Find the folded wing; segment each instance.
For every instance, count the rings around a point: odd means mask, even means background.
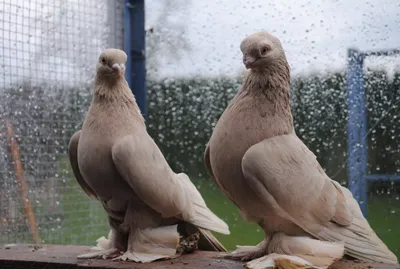
[[[166,218],[173,217],[177,217],[189,222],[201,228],[225,234],[229,234],[229,229],[226,223],[216,216],[207,206],[201,195],[185,173],[175,174],[170,167],[153,139],[145,132],[131,136],[127,136],[119,140],[112,149],[112,157],[115,165],[121,176],[127,182],[142,201],[143,201]]]
[[[361,213],[359,205],[348,190],[329,178],[319,164],[315,156],[294,133],[267,139],[251,147],[245,154],[242,161],[242,169],[247,180],[256,193],[267,203],[272,203],[280,210],[280,214],[300,227],[311,235],[318,239],[334,242],[345,242],[345,253],[359,259],[369,261],[377,261],[389,263],[397,263],[396,257],[377,236]]]

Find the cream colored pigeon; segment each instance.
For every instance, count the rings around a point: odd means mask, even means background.
[[[184,250],[179,243],[180,236],[192,236],[196,234],[200,237],[198,242],[192,242],[194,247],[198,244],[198,249],[227,252],[210,231],[226,234],[230,234],[228,225],[213,213],[207,206],[201,195],[186,174],[173,172],[156,144],[146,131],[145,123],[134,97],[124,77],[127,55],[120,49],[106,49],[100,56],[97,64],[93,99],[81,129],[72,136],[69,146],[69,157],[73,172],[79,184],[89,196],[100,201],[108,215],[108,219],[111,229],[108,240],[103,237],[98,239],[97,251],[77,256],[81,258],[92,258],[96,257],[111,258],[141,262],[149,262],[160,259],[177,257]],[[120,252],[126,252],[120,256]]]
[[[290,71],[283,48],[279,39],[267,32],[257,32],[242,40],[240,47],[243,54],[243,63],[248,70],[242,86],[219,119],[205,150],[205,164],[216,185],[228,196],[239,209],[246,220],[257,223],[265,231],[265,239],[256,246],[243,246],[227,255],[228,258],[249,261],[246,266],[250,268],[268,268],[277,263],[298,267],[306,266],[326,268],[345,254],[363,261],[372,261],[388,263],[397,263],[397,258],[377,236],[362,214],[359,206],[349,190],[327,176],[319,164],[315,156],[295,134],[289,101],[290,85]]]

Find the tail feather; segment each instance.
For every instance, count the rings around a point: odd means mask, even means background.
[[[203,235],[204,237],[209,243],[211,245],[214,247],[215,251],[224,252],[228,252],[228,251],[217,239],[210,231],[203,229],[199,228],[199,230],[202,238]]]
[[[394,255],[377,235],[366,220],[362,213],[359,205],[353,197],[351,192],[346,188],[342,187],[338,182],[332,180],[332,183],[342,190],[346,200],[346,203],[353,217],[351,224],[345,227],[336,225],[335,223],[330,223],[323,232],[316,235],[319,239],[331,241],[336,241],[344,242],[345,248],[345,254],[362,261],[375,262],[381,262],[391,264],[397,264],[399,259]]]
[[[334,222],[329,223],[325,229],[319,233],[314,235],[319,239],[334,242],[344,242],[345,249],[344,253],[349,256],[363,261],[372,262],[381,262],[391,264],[397,264],[398,262],[397,258],[382,241],[373,230],[363,215],[359,205],[353,197],[352,193],[346,188],[342,187],[338,182],[332,180],[332,182],[337,188],[341,190],[345,197],[347,206],[350,211],[353,218],[350,224],[346,226],[339,226]]]
[[[370,227],[366,219],[354,219],[352,224],[345,228],[341,227],[330,227],[329,231],[324,234],[329,234],[330,241],[344,241],[345,245],[345,254],[357,259],[364,261],[372,261],[393,264],[397,264],[398,262],[397,257],[387,247]],[[359,232],[360,226],[365,228],[362,233]]]
[[[207,206],[204,200],[199,192],[193,183],[192,183],[187,175],[183,173],[177,174],[180,179],[182,184],[183,184],[188,196],[188,200],[190,200],[193,208],[193,211],[190,216],[185,216],[185,220],[188,221],[201,228],[228,235],[230,234],[229,228],[227,224],[221,219],[212,212]]]
[[[212,211],[205,206],[205,204],[203,205],[197,203],[196,205],[195,203],[195,214],[191,219],[190,221],[195,225],[201,228],[213,231],[227,235],[231,234],[230,233],[228,225],[221,219],[215,215]]]

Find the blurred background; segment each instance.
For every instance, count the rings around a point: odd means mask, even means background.
[[[245,222],[236,208],[210,181],[202,160],[206,143],[217,120],[240,86],[244,70],[238,45],[245,36],[255,31],[268,30],[280,38],[286,51],[292,74],[292,103],[296,132],[317,156],[329,176],[346,186],[350,182],[361,198],[360,202],[371,225],[388,246],[400,257],[400,180],[400,147],[399,103],[400,99],[400,63],[398,54],[384,53],[400,47],[400,3],[389,0],[352,1],[336,0],[323,1],[289,0],[285,1],[237,0],[204,1],[171,0],[167,1],[145,1],[147,121],[148,129],[175,171],[188,173],[212,210],[229,224],[232,232],[230,236],[216,235],[226,247],[232,250],[236,245],[257,244],[264,235],[256,225]],[[124,48],[124,0],[30,0],[0,0],[0,123],[0,244],[42,242],[56,244],[77,244],[94,245],[96,239],[108,233],[106,217],[98,202],[90,200],[76,183],[66,155],[69,138],[80,128],[91,101],[95,67],[99,53],[106,47]],[[348,48],[358,49],[363,57],[355,57],[350,69]],[[348,140],[349,129],[357,139]],[[358,110],[351,106],[352,101],[358,104]],[[365,90],[365,100],[359,98]],[[356,175],[350,181],[348,174]]]

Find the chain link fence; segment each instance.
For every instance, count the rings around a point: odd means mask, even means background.
[[[88,0],[84,1],[66,0],[33,0],[29,1],[15,0],[0,0],[0,36],[2,40],[0,47],[0,84],[1,90],[0,103],[0,243],[39,242],[67,244],[93,244],[95,239],[107,232],[107,222],[98,203],[89,200],[77,184],[70,169],[67,157],[67,145],[72,134],[80,128],[85,113],[91,100],[95,63],[100,52],[107,47],[123,48],[123,0]]]

